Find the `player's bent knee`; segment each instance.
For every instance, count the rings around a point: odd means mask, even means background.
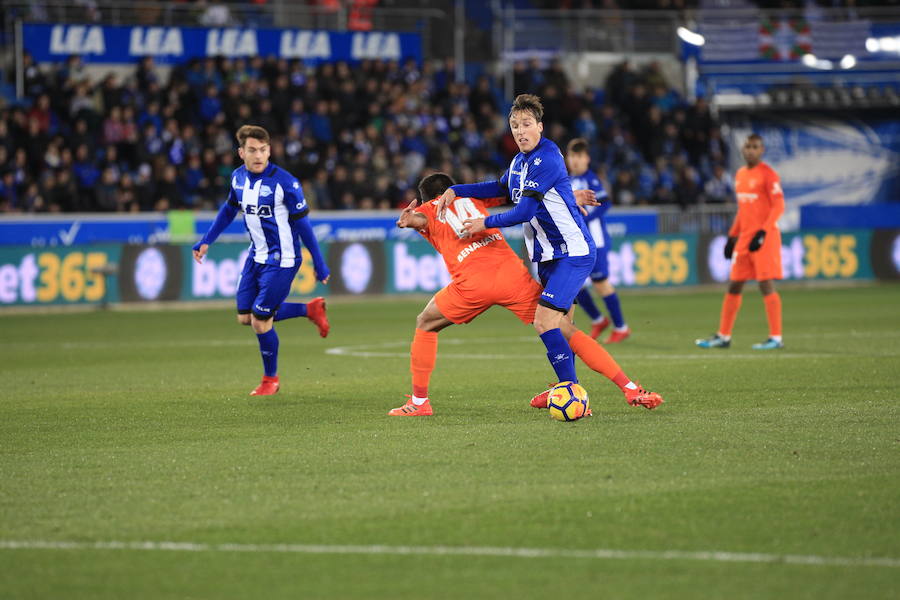
[[[559,328],[568,311],[567,309],[562,309],[551,304],[541,299],[536,310],[533,324],[538,333],[540,334],[553,329]]]
[[[252,313],[251,323],[250,323],[255,333],[262,334],[267,332],[272,329],[274,323],[273,320],[273,315],[259,315]]]
[[[237,321],[239,325],[248,326],[251,324],[251,316],[248,312],[243,314],[237,314]]]

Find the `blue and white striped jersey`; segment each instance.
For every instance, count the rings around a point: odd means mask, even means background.
[[[234,170],[231,177],[231,184],[227,202],[243,212],[245,226],[251,238],[250,253],[256,263],[275,265],[285,268],[297,266],[301,259],[301,244],[291,222],[308,215],[309,209],[299,181],[284,169],[270,163],[261,174],[250,173],[244,165]]]
[[[510,198],[517,204],[522,195],[539,196],[538,206],[534,217],[528,222],[523,224],[526,245],[532,262],[543,262],[570,256],[593,255],[595,247],[576,203],[563,157],[557,145],[546,138],[542,138],[536,147],[528,153],[518,153],[500,180],[501,185],[508,186]]]
[[[604,203],[600,206],[589,206],[585,207],[589,214],[584,218],[597,249],[609,249],[610,239],[606,226],[605,215],[609,208],[608,195],[600,179],[589,170],[582,174],[577,176],[570,176],[573,191],[584,189],[589,189],[595,192],[597,200]]]

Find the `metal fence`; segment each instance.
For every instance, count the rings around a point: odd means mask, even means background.
[[[658,222],[658,231],[663,234],[674,233],[725,234],[732,225],[737,208],[735,203],[723,205],[701,205],[693,206],[682,209],[677,206],[662,206],[656,207]]]
[[[593,52],[623,53],[677,53],[678,41],[676,30],[680,18],[678,12],[661,10],[643,11],[575,9],[571,10],[518,10],[513,6],[495,7],[495,43],[499,55],[532,50],[552,51],[559,54]]]

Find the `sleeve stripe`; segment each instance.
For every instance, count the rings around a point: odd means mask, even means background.
[[[290,221],[295,221],[308,215],[309,213],[309,207],[305,207],[302,211],[296,213],[292,213],[289,218]]]

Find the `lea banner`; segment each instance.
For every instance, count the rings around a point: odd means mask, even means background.
[[[70,55],[78,55],[87,63],[136,63],[148,55],[160,64],[179,64],[194,59],[221,56],[229,58],[268,56],[289,59],[300,59],[311,64],[336,61],[356,62],[369,59],[398,61],[411,58],[421,63],[422,57],[421,35],[414,33],[386,32],[336,32],[332,31],[255,28],[233,28],[116,26],[73,24],[23,24],[24,48],[39,62],[64,62]]]

